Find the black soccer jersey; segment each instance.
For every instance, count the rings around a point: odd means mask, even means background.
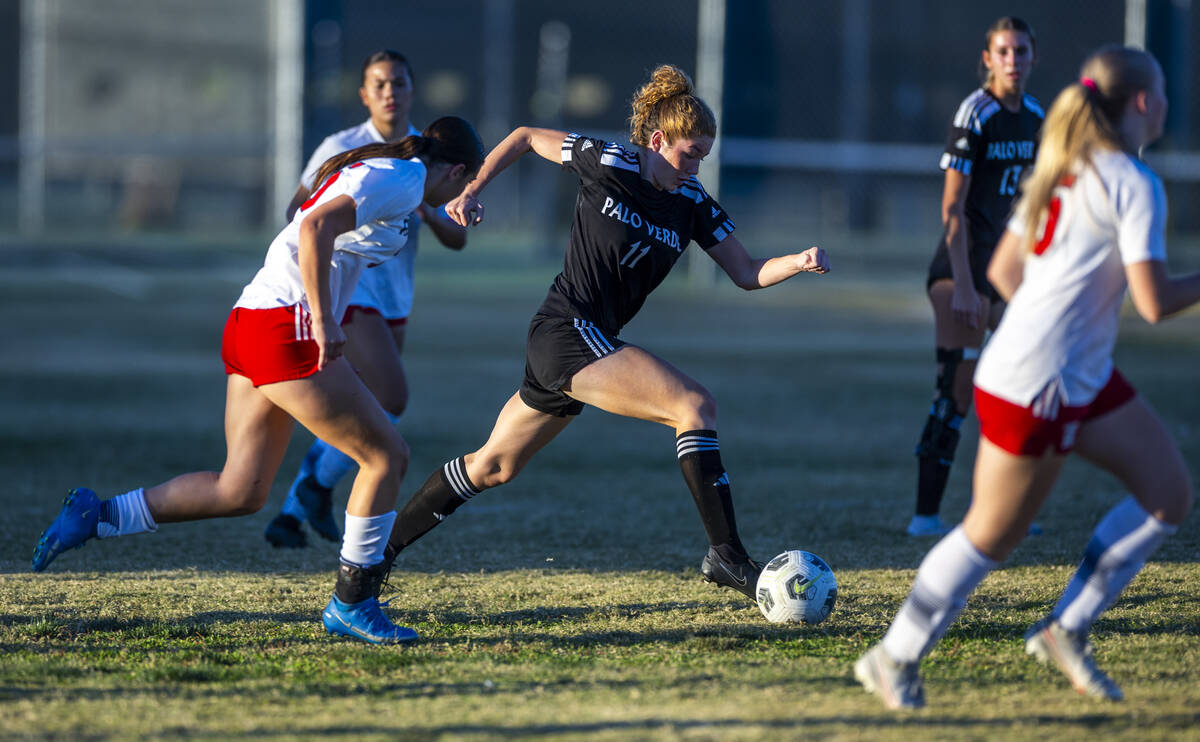
[[[554,316],[575,317],[589,321],[614,336],[639,311],[649,293],[662,282],[692,239],[707,251],[734,230],[734,223],[693,177],[674,191],[661,191],[642,178],[639,154],[616,144],[571,134],[562,141],[562,164],[581,178],[563,271],[556,277],[538,313]]]
[[[940,162],[941,170],[952,168],[971,177],[965,201],[965,210],[970,244],[992,249],[1003,233],[1022,174],[1032,167],[1036,156],[1037,134],[1045,114],[1035,98],[1026,94],[1020,111],[1014,113],[1005,108],[987,89],[979,88],[962,102],[952,121],[945,150]]]

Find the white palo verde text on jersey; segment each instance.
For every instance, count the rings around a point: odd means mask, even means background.
[[[671,192],[658,189],[641,175],[640,153],[620,145],[570,134],[566,136],[561,147],[563,166],[579,176],[580,188],[562,272],[556,278],[539,312],[548,316],[576,317],[593,323],[604,332],[614,336],[636,314],[651,291],[661,283],[692,240],[708,251],[736,228],[720,206],[705,191],[695,176]]]

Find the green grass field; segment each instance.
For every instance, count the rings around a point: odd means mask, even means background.
[[[61,556],[45,574],[28,572],[32,547],[71,486],[87,485],[106,495],[222,464],[224,384],[218,341],[228,308],[261,260],[263,247],[139,240],[124,246],[40,245],[31,250],[0,246],[0,420],[0,739],[545,739],[549,740],[966,739],[1200,739],[1200,535],[1193,515],[1094,629],[1098,658],[1127,692],[1116,706],[1078,697],[1061,677],[1022,655],[1021,635],[1057,598],[1099,516],[1122,495],[1115,480],[1073,461],[1039,520],[1046,529],[989,578],[924,666],[929,708],[916,714],[890,714],[851,679],[851,663],[888,626],[931,542],[902,534],[913,504],[915,444],[932,386],[931,318],[921,292],[925,252],[853,239],[825,241],[836,270],[749,295],[728,286],[702,292],[673,277],[622,336],[659,353],[710,387],[720,404],[722,453],[732,478],[742,536],[757,558],[800,547],[824,556],[839,577],[840,599],[830,620],[817,627],[773,627],[741,595],[703,583],[697,570],[706,539],[677,468],[671,430],[588,410],[536,458],[518,481],[479,497],[405,553],[392,580],[400,588],[388,611],[424,637],[412,648],[377,648],[328,637],[318,622],[333,583],[337,546],[321,541],[302,551],[272,550],[261,538],[311,437],[298,429],[267,509],[250,517],[164,526],[155,534],[97,543]],[[402,501],[439,464],[478,446],[521,377],[526,324],[557,268],[511,245],[476,238],[465,255],[449,254],[425,240],[406,355],[413,397],[401,428],[414,454]],[[1117,363],[1167,420],[1195,473],[1200,472],[1200,313],[1155,327],[1127,318]],[[944,514],[958,519],[966,508],[976,431],[971,422],[950,487]]]

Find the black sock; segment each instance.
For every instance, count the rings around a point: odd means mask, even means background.
[[[692,494],[711,545],[715,547],[724,547],[733,554],[745,555],[745,550],[738,536],[729,480],[721,461],[717,433],[713,430],[692,430],[680,434],[677,438],[677,454],[684,478]]]
[[[945,492],[950,471],[960,439],[960,429],[967,409],[959,409],[954,393],[959,377],[965,375],[969,380],[974,368],[974,356],[965,359],[966,350],[937,347],[936,352],[938,370],[934,395],[927,420],[916,448],[918,460],[918,476],[916,516],[937,516]]]
[[[385,562],[390,564],[398,553],[432,529],[468,500],[481,492],[467,477],[463,457],[458,457],[434,472],[401,510],[394,524],[385,553]]]
[[[917,448],[918,466],[918,477],[917,498],[915,513],[921,516],[937,515],[946,490],[948,479],[960,438],[959,430],[964,416],[952,408],[938,409],[935,402],[935,411],[930,415]],[[950,399],[942,399],[938,403],[951,403]]]
[[[938,457],[926,457],[918,457],[918,487],[915,514],[923,516],[937,515],[940,511],[940,505],[944,496],[951,468],[951,464]]]

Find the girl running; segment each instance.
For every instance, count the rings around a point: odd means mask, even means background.
[[[407,447],[376,400],[343,357],[342,314],[364,267],[393,258],[407,241],[408,217],[423,202],[440,206],[459,194],[481,165],[484,150],[474,129],[463,119],[447,117],[434,122],[422,135],[353,149],[326,162],[316,176],[319,186],[269,247],[264,266],[242,292],[226,324],[222,352],[228,376],[225,425],[228,454],[223,471],[190,472],[153,487],[136,489],[102,502],[90,489],[76,488],[67,495],[61,512],[40,538],[31,561],[34,571],[43,571],[57,555],[90,540],[154,531],[163,523],[251,514],[263,507],[288,444],[294,420],[347,453],[360,465],[349,500],[336,587],[322,618],[328,631],[375,643],[407,642],[417,638],[413,630],[392,624],[377,605],[375,581],[381,577],[386,540],[395,519],[394,503],[408,460]]]
[[[413,299],[415,258],[418,247],[419,224],[425,223],[444,246],[459,251],[467,244],[466,228],[450,220],[444,210],[422,203],[410,217],[407,241],[396,257],[364,270],[342,319],[342,329],[346,336],[345,356],[395,425],[408,404],[409,390],[402,355]],[[318,170],[329,158],[362,145],[394,141],[421,133],[409,122],[414,90],[412,67],[405,56],[393,50],[382,50],[369,55],[362,65],[360,99],[370,114],[366,122],[326,137],[311,156],[288,211],[288,219],[312,195]],[[304,548],[308,539],[302,524],[307,521],[318,535],[333,542],[341,541],[341,530],[334,516],[332,489],[355,466],[354,460],[319,438],[308,450],[279,514],[268,523],[263,537],[275,547]]]
[[[963,523],[933,547],[921,563],[912,590],[882,641],[861,657],[854,668],[857,679],[892,709],[921,707],[925,702],[918,664],[958,615],[975,586],[1019,545],[1072,450],[1113,475],[1131,492],[1100,520],[1075,573],[1055,607],[1025,634],[1025,652],[1060,668],[1078,692],[1110,701],[1122,698],[1121,688],[1094,664],[1089,628],[1188,514],[1193,502],[1192,485],[1184,460],[1162,421],[1112,364],[1120,308],[1127,285],[1137,311],[1151,324],[1200,301],[1200,273],[1173,279],[1166,274],[1166,200],[1160,179],[1136,157],[1141,148],[1161,136],[1167,106],[1161,68],[1151,55],[1133,48],[1104,47],[1084,62],[1081,80],[1062,91],[1049,111],[1037,163],[987,274],[1009,306],[982,357],[974,381],[981,434],[974,475],[974,497]]]
[[[522,127],[515,130],[489,154],[478,176],[446,210],[458,223],[473,224],[483,220],[482,189],[517,159],[530,151],[575,173],[581,182],[563,268],[531,322],[527,341],[525,381],[502,409],[484,447],[454,459],[433,473],[402,510],[390,537],[387,562],[481,491],[507,483],[588,404],[619,415],[660,423],[674,430],[677,459],[706,529],[710,547],[700,566],[705,578],[752,596],[761,566],[749,557],[737,533],[729,479],[721,462],[715,400],[701,384],[653,353],[617,338],[621,328],[635,316],[652,290],[662,282],[690,242],[695,240],[738,286],[748,290],[774,285],[801,272],[826,273],[830,264],[820,247],[772,259],[752,259],[733,232],[735,224],[696,179],[700,163],[712,147],[717,125],[711,109],[694,94],[691,80],[678,67],[663,65],[634,97],[631,121],[631,148],[566,132]]]

